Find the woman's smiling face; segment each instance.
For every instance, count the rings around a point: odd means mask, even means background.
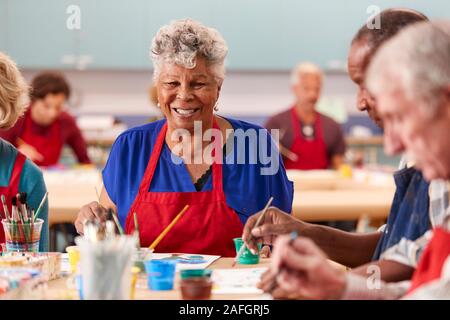
[[[194,130],[194,121],[201,121],[204,129],[212,127],[213,109],[219,96],[221,86],[217,82],[207,63],[205,58],[197,56],[195,68],[190,69],[174,64],[165,64],[161,65],[157,83],[158,97],[161,109],[167,120],[170,129],[186,129],[190,131]]]

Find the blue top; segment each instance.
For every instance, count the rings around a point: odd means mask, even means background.
[[[227,204],[237,212],[243,225],[249,216],[263,209],[270,196],[274,197],[272,205],[277,207],[286,212],[290,213],[292,208],[293,192],[293,183],[288,180],[282,161],[275,144],[265,128],[242,121],[227,119],[234,129],[234,138],[227,141],[227,146],[231,145],[232,152],[224,154],[223,173],[223,184]],[[139,189],[140,184],[158,135],[166,120],[164,119],[127,130],[118,137],[113,145],[107,162],[103,172],[103,183],[110,198],[116,204],[121,224],[125,225],[126,217]],[[149,191],[156,192],[197,192],[183,161],[171,152],[168,146],[164,144]],[[254,131],[256,142],[251,145],[246,141],[244,151],[241,142],[245,139],[244,134],[252,135]],[[209,191],[213,187],[211,174],[201,191]],[[263,172],[273,167],[273,172]]]
[[[422,173],[413,167],[398,170],[394,175],[396,190],[391,208],[385,228],[379,241],[372,260],[379,260],[381,255],[388,249],[394,245],[398,244],[403,237],[413,241],[420,237],[431,228],[429,213],[429,184],[423,177]]]
[[[21,173],[19,185],[19,192],[27,192],[27,201],[30,207],[37,209],[42,199],[47,191],[41,170],[30,160],[26,159]],[[10,178],[18,151],[14,146],[4,140],[0,139],[0,186],[4,187],[8,186]],[[46,201],[39,216],[44,220],[44,222],[41,233],[39,249],[42,252],[48,252],[48,201]]]

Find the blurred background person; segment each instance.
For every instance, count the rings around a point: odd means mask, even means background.
[[[320,68],[314,64],[305,62],[296,66],[292,72],[291,78],[292,82],[292,91],[296,99],[295,104],[288,109],[269,118],[265,126],[270,132],[270,129],[280,129],[280,150],[284,157],[284,161],[286,169],[298,169],[302,170],[323,169],[333,168],[338,169],[343,162],[343,157],[346,150],[346,145],[340,125],[336,121],[325,115],[320,113],[315,109],[320,96],[322,85],[322,72]]]
[[[25,113],[24,117],[20,118],[14,127],[4,132],[0,133],[0,137],[8,141],[18,148],[20,151],[39,166],[52,166],[58,164],[64,144],[68,144],[72,148],[77,158],[79,163],[88,164],[91,162],[87,153],[87,146],[82,134],[76,123],[76,121],[64,108],[65,104],[70,96],[70,87],[64,76],[58,72],[49,71],[40,73],[32,79],[30,97],[31,103],[28,109]]]
[[[8,206],[8,212],[12,213],[11,206],[12,198],[16,196],[18,192],[27,192],[27,203],[33,208],[38,208],[41,201],[47,191],[42,173],[37,166],[28,159],[9,143],[0,138],[0,195],[5,197],[5,202]],[[26,106],[27,100],[28,86],[17,68],[15,63],[7,56],[0,52],[0,133],[14,125],[18,118],[23,112]],[[39,246],[39,251],[48,251],[48,201],[46,201],[41,212],[40,217],[44,220],[44,224],[42,228]],[[0,229],[0,243],[5,243],[5,236],[3,226]],[[0,210],[2,219],[6,217],[2,206]]]

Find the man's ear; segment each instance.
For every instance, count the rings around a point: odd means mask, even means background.
[[[297,84],[291,84],[291,91],[294,96],[297,96]]]

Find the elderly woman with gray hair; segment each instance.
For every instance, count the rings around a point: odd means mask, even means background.
[[[175,21],[159,30],[152,42],[151,54],[154,66],[154,82],[157,88],[158,104],[165,119],[128,130],[119,136],[113,146],[107,163],[103,171],[104,188],[101,193],[99,202],[92,202],[82,208],[75,223],[78,232],[82,234],[84,221],[96,217],[104,220],[106,209],[112,209],[118,213],[119,220],[128,234],[134,231],[133,213],[136,213],[139,226],[141,246],[149,246],[186,205],[190,206],[154,250],[161,252],[173,252],[215,254],[223,256],[235,256],[233,238],[240,237],[247,218],[262,209],[270,197],[275,197],[272,204],[290,213],[293,199],[293,185],[288,179],[274,143],[265,129],[255,125],[217,115],[219,97],[225,74],[224,61],[228,50],[225,41],[217,31],[190,19]],[[258,158],[265,153],[264,159]]]

